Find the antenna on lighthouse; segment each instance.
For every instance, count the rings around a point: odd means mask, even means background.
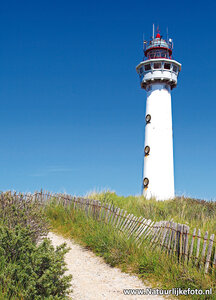
[[[152,39],[154,39],[154,23],[153,26],[153,35]]]
[[[166,31],[167,35],[167,42],[168,40],[168,26],[166,29],[167,33]]]

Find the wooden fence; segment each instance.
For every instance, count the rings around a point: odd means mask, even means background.
[[[149,219],[145,219],[144,217],[138,217],[109,203],[102,203],[97,200],[83,198],[79,198],[64,194],[55,194],[40,191],[33,194],[18,194],[14,193],[13,195],[40,200],[43,203],[54,199],[61,203],[65,206],[69,206],[73,209],[78,210],[83,210],[87,216],[91,216],[101,222],[105,222],[113,226],[123,234],[124,234],[125,238],[131,238],[138,248],[145,240],[153,250],[157,248],[169,255],[176,258],[179,263],[186,265],[190,265],[198,268],[204,270],[204,273],[208,273],[215,272],[216,256],[216,243],[214,240],[214,234],[209,235],[207,231],[202,236],[200,229],[193,229],[191,232],[189,226],[171,221],[161,221],[155,222]]]

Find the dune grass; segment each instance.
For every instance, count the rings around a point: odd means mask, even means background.
[[[194,228],[201,229],[201,232],[207,231],[210,233],[216,233],[216,202],[200,200],[182,197],[179,197],[172,200],[162,201],[156,201],[155,199],[147,200],[142,196],[131,196],[125,197],[116,195],[115,192],[105,191],[100,193],[91,193],[85,196],[91,199],[99,200],[103,203],[112,203],[116,206],[120,208],[125,209],[128,213],[132,213],[137,216],[142,216],[146,218],[154,221],[167,220],[173,220],[174,222],[188,225],[190,228]]]
[[[148,244],[143,243],[139,249],[131,239],[127,239],[120,232],[115,230],[112,226],[96,220],[91,217],[87,218],[84,212],[80,210],[75,210],[71,207],[66,207],[53,201],[48,204],[46,209],[47,215],[51,223],[53,230],[73,239],[82,245],[93,251],[98,255],[103,257],[108,264],[121,268],[123,271],[136,274],[144,280],[148,279],[153,287],[160,288],[158,287],[169,289],[178,287],[185,289],[189,288],[194,289],[207,289],[212,288],[214,294],[216,289],[215,273],[210,276],[206,276],[200,271],[190,266],[183,266],[178,265],[175,259],[172,259],[158,250],[152,251]],[[107,199],[107,194],[102,200],[100,194],[100,200],[105,201],[114,201],[119,206],[121,198],[114,195],[108,195],[113,198]],[[208,296],[199,296],[199,299],[216,299],[214,295]],[[131,203],[126,205],[128,212],[134,200],[134,197],[128,197]],[[148,210],[149,218],[153,213],[153,208],[149,205]],[[187,296],[187,299],[198,299],[197,296]],[[140,207],[144,200],[140,199]],[[136,207],[132,212],[137,213]]]

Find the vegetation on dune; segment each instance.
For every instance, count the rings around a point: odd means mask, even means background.
[[[63,245],[55,250],[50,241],[51,240],[45,239],[38,245],[32,242],[30,229],[17,226],[12,230],[6,227],[0,226],[0,255],[1,259],[0,268],[0,293],[4,294],[4,299],[53,299],[65,299],[66,295],[66,291],[70,285],[70,277],[62,276],[65,271],[64,255],[67,251],[66,245]]]
[[[61,204],[54,201],[47,205],[47,215],[51,222],[53,228],[60,233],[73,238],[86,247],[92,250],[98,255],[104,257],[105,261],[111,265],[120,267],[123,271],[135,273],[144,279],[150,281],[153,286],[170,289],[176,287],[185,289],[189,288],[194,289],[207,289],[212,288],[214,294],[216,289],[216,273],[204,276],[203,272],[191,266],[178,265],[176,260],[163,253],[158,249],[153,251],[145,241],[139,249],[130,238],[128,239],[118,231],[110,225],[98,221],[89,216],[87,217],[85,213],[78,209],[74,210],[73,207],[65,207]],[[199,296],[199,299],[216,299],[214,295],[207,296]],[[187,296],[187,299],[193,299],[193,296]],[[194,298],[197,300],[197,294]]]
[[[21,196],[15,197],[8,193],[1,193],[0,198],[0,299],[68,299],[69,289],[71,277],[64,275],[65,269],[64,256],[67,251],[65,244],[55,250],[48,239],[40,239],[48,234],[50,224],[52,228],[65,235],[73,238],[86,247],[92,250],[98,255],[104,257],[105,261],[112,266],[118,266],[124,271],[134,273],[151,282],[153,286],[170,289],[174,287],[197,289],[213,289],[213,295],[199,297],[199,299],[216,299],[216,270],[205,276],[202,270],[188,265],[178,265],[176,259],[163,253],[157,248],[153,251],[148,242],[144,241],[141,247],[137,247],[133,240],[129,239],[110,225],[86,215],[84,211],[78,209],[74,210],[73,206],[64,206],[54,199],[45,206],[37,200],[30,197],[29,200]],[[216,203],[197,200],[182,197],[167,201],[147,200],[143,197],[136,196],[122,197],[110,192],[87,194],[87,198],[99,200],[103,203],[111,203],[137,216],[141,216],[155,221],[166,220],[172,220],[179,223],[187,224],[192,228],[200,228],[203,234],[206,229],[213,234],[216,229]],[[188,297],[197,299],[197,295]]]
[[[105,191],[100,193],[92,193],[87,195],[86,198],[92,199],[99,200],[103,203],[111,203],[120,208],[125,209],[128,213],[132,213],[137,216],[142,216],[146,218],[154,221],[167,220],[172,220],[177,223],[186,224],[192,228],[199,228],[202,232],[207,231],[211,233],[216,233],[216,202],[200,200],[182,197],[178,197],[172,200],[162,201],[156,201],[155,199],[147,200],[142,196],[131,196],[125,197],[116,195],[114,192]]]
[[[46,236],[48,229],[48,220],[44,212],[42,205],[37,201],[25,201],[24,198],[13,197],[10,193],[0,194],[0,299],[23,299],[27,300],[36,299],[66,299],[69,292],[71,276],[64,276],[65,270],[64,255],[68,250],[64,244],[54,250],[50,240],[46,238],[42,240],[40,238]]]
[[[34,199],[34,201],[32,197],[27,197],[27,198],[22,195],[14,195],[10,192],[0,194],[0,223],[9,228],[12,229],[16,227],[16,225],[20,225],[22,227],[29,227],[32,241],[37,242],[41,237],[46,236],[49,230],[49,225],[48,220],[44,212],[44,206],[38,199]]]

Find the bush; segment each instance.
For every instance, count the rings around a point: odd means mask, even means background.
[[[54,249],[49,239],[44,239],[39,245],[32,241],[32,234],[31,227],[23,228],[19,225],[16,225],[14,229],[11,229],[6,226],[0,226],[0,298],[3,294],[3,299],[27,299],[66,299],[68,298],[71,276],[65,276],[64,273],[66,269],[64,260],[64,256],[67,251],[66,244],[64,244]]]
[[[1,193],[0,198],[0,222],[7,226],[8,228],[13,229],[16,225],[20,225],[23,227],[29,226],[30,230],[30,234],[33,241],[38,241],[42,237],[46,236],[49,230],[48,221],[44,212],[44,206],[42,202],[37,198],[32,196],[25,196],[21,194],[17,195],[10,192]]]

